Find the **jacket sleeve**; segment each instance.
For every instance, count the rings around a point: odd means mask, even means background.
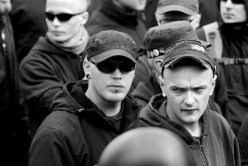
[[[70,143],[62,133],[55,129],[48,129],[50,130],[45,130],[38,133],[34,138],[31,145],[28,156],[28,166],[63,166],[67,165],[70,166],[74,166],[76,165],[72,151],[74,149],[70,147]]]
[[[44,59],[37,57],[37,59],[33,59],[29,61],[22,64],[21,63],[20,70],[20,88],[24,98],[24,102],[28,104],[30,108],[36,108],[33,110],[40,114],[41,117],[46,117],[51,111],[51,106],[53,99],[53,98],[58,91],[62,89],[63,84],[62,80],[60,80],[54,70],[53,65],[48,62]]]

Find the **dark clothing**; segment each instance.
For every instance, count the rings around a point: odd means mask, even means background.
[[[222,68],[225,79],[225,83],[226,83],[230,107],[227,118],[236,135],[238,135],[239,129],[241,125],[243,119],[247,113],[248,107],[248,64],[240,63],[238,64],[229,64],[231,65],[220,64],[221,68]],[[223,50],[222,57],[229,58],[248,58],[248,28],[246,24],[241,25],[232,25],[224,24],[220,26],[220,31],[222,39],[223,45]],[[235,29],[236,26],[240,28]]]
[[[19,64],[20,63],[22,59],[26,56],[33,46],[36,43],[40,36],[45,36],[47,30],[47,26],[45,20],[45,15],[44,13],[46,0],[14,0],[12,1],[11,22],[12,22],[15,41],[16,51],[16,52]]]
[[[241,162],[242,162],[241,165],[244,166],[248,166],[248,114],[247,114],[243,121],[241,126],[240,129],[238,136],[239,148],[240,148]]]
[[[157,21],[155,16],[155,12],[157,8],[157,5],[159,0],[147,0],[146,6],[143,12],[142,11],[142,16],[141,18],[147,28],[148,29],[152,27],[157,26]]]
[[[131,93],[137,86],[140,82],[146,82],[151,75],[153,75],[152,69],[151,68],[148,62],[148,58],[146,54],[144,54],[142,55],[137,57],[136,64],[135,73],[135,77],[132,83],[131,90],[130,89]]]
[[[43,122],[40,126],[35,135],[29,152],[29,166],[59,166],[63,165],[78,166],[92,166],[97,164],[100,155],[107,144],[118,135],[126,131],[134,122],[137,118],[138,110],[137,104],[133,102],[130,97],[126,97],[122,103],[122,112],[116,116],[118,117],[107,117],[90,99],[85,96],[85,92],[87,88],[87,82],[81,81],[73,82],[67,83],[59,93],[55,97],[53,104],[53,111]]]
[[[162,91],[155,76],[156,75],[151,75],[146,82],[140,82],[137,86],[132,92],[132,95],[134,98],[143,109],[149,102],[152,96],[162,93]]]
[[[23,107],[20,103],[19,98],[18,75],[18,67],[16,58],[14,42],[13,38],[12,27],[8,15],[0,15],[0,163],[4,163],[10,166],[18,165],[23,166],[25,165],[26,154],[27,154],[30,142],[27,113]]]
[[[199,12],[201,15],[200,26],[202,26],[213,22],[218,21],[219,17],[219,10],[217,4],[217,0],[207,0],[209,1],[203,0],[199,0]]]
[[[218,62],[223,74],[224,79],[227,90],[228,104],[226,116],[225,116],[233,130],[236,136],[238,135],[240,126],[241,126],[243,118],[246,116],[248,108],[248,74],[247,76],[248,70],[248,21],[241,23],[232,23],[232,24],[221,22],[218,27],[218,31],[219,31],[223,46],[222,54],[221,58],[217,58],[216,61]],[[244,0],[245,8],[248,14],[248,0]],[[204,32],[203,35],[200,35],[202,40],[206,40],[207,38]],[[221,1],[217,0],[218,6]],[[204,31],[200,29],[198,31]]]
[[[28,105],[28,109],[30,118],[31,128],[31,134],[34,134],[38,126],[42,121],[51,111],[51,107],[53,98],[56,93],[61,90],[64,84],[69,81],[76,81],[82,79],[84,75],[82,67],[79,56],[68,52],[63,51],[54,45],[46,38],[41,37],[32,49],[29,54],[25,57],[20,65],[20,85],[24,99],[24,102]]]
[[[138,127],[138,126],[142,127],[149,126],[164,128],[172,131],[179,135],[185,142],[191,150],[198,166],[239,166],[240,162],[239,149],[237,140],[228,123],[223,117],[207,108],[201,118],[203,125],[203,131],[202,135],[199,139],[192,136],[185,128],[169,119],[168,116],[165,117],[158,112],[165,112],[166,110],[167,99],[160,95],[156,95],[150,100],[149,105],[142,110],[139,115],[139,120],[135,126]]]
[[[123,32],[128,34],[133,38],[136,43],[138,48],[143,47],[143,40],[146,30],[146,28],[142,21],[141,22],[139,18],[137,12],[127,9],[123,9],[115,5],[112,1],[113,0],[105,0],[102,4],[100,8],[95,10],[92,14],[89,20],[86,25],[86,28],[90,35],[92,35],[104,30],[114,30]]]

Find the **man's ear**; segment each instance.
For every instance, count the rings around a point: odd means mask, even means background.
[[[162,91],[163,96],[165,97],[166,96],[165,89],[165,83],[163,78],[161,77],[163,76],[159,76],[159,81],[160,87]]]
[[[89,18],[89,13],[88,12],[84,12],[82,15],[82,19],[83,17],[82,21],[82,25],[85,25],[87,22]]]
[[[86,75],[87,74],[89,73],[90,63],[87,59],[86,56],[83,62],[83,69]]]
[[[157,71],[157,72],[161,73],[162,68],[162,64],[163,60],[159,58],[155,58],[154,62],[154,66]]]
[[[211,84],[211,88],[212,88],[210,92],[210,97],[213,93],[215,88],[217,77],[216,73],[212,79]]]

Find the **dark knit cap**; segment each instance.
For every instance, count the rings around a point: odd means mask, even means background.
[[[150,28],[145,35],[144,40],[144,45],[145,47],[148,52],[148,57],[151,58],[156,57],[162,55],[164,55],[165,50],[169,47],[175,44],[179,40],[194,40],[198,39],[197,34],[188,21],[174,21],[165,24]]]
[[[133,39],[132,37],[125,33],[117,31],[112,30],[109,30],[105,31],[101,31],[98,33],[90,37],[87,45],[86,50],[87,58],[88,60],[94,57],[94,61],[98,63],[107,59],[114,56],[123,56],[135,62],[136,54],[136,44]]]

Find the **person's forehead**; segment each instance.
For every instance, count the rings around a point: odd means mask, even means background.
[[[87,0],[47,0],[46,3],[46,11],[51,11],[57,13],[61,12],[76,13],[84,11],[87,9]]]
[[[184,86],[190,86],[194,87],[199,86],[210,83],[210,82],[212,78],[212,73],[211,69],[201,70],[197,68],[191,67],[184,67],[174,70],[169,69],[165,69],[163,74],[165,81],[166,82],[171,85]]]

